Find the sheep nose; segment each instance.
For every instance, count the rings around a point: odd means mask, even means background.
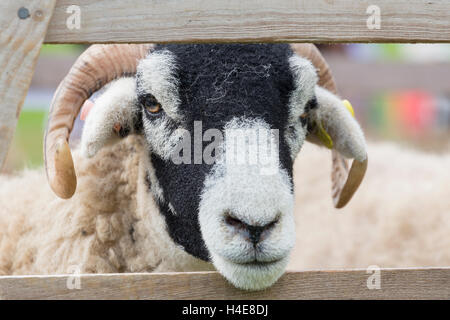
[[[241,234],[243,234],[247,238],[255,245],[262,241],[265,237],[276,224],[278,221],[278,217],[269,223],[262,226],[252,225],[246,223],[232,215],[226,212],[225,222],[226,224]]]

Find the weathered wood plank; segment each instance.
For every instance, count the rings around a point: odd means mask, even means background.
[[[6,157],[15,129],[18,117],[32,77],[34,68],[51,16],[53,12],[56,0],[35,0],[31,1],[21,0],[1,0],[0,5],[0,116],[0,171]]]
[[[424,268],[422,269],[382,269],[380,274],[381,278],[380,289],[368,289],[367,280],[370,275],[364,270],[320,271],[288,272],[272,287],[266,290],[258,292],[247,292],[236,289],[229,284],[216,272],[148,274],[114,274],[80,275],[79,281],[80,289],[68,289],[67,282],[72,288],[77,283],[73,276],[62,275],[52,276],[8,276],[0,277],[0,297],[4,299],[450,299],[450,268]]]
[[[267,42],[275,41],[285,42],[450,42],[450,0],[403,0],[399,1],[381,0],[374,2],[370,0],[349,1],[345,0],[322,0],[318,1],[304,0],[228,0],[164,0],[59,0],[45,40],[46,43],[143,42]],[[80,28],[68,29],[67,18],[71,27],[75,26],[76,11],[66,12],[68,7],[73,5],[80,6]],[[378,20],[370,18],[368,28],[367,19],[375,16],[377,9],[371,5],[379,6],[380,14],[380,29],[374,28]]]

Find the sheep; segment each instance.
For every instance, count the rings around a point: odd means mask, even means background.
[[[0,274],[63,273],[71,266],[79,266],[81,272],[187,271],[216,269],[235,286],[242,289],[259,290],[270,286],[283,274],[296,239],[294,224],[293,164],[305,140],[332,149],[332,194],[334,207],[341,208],[349,202],[364,177],[368,161],[365,139],[359,125],[336,93],[335,85],[327,65],[313,45],[261,44],[234,44],[222,45],[202,44],[195,45],[99,45],[90,47],[78,60],[56,91],[51,107],[44,148],[46,175],[50,188],[45,185],[42,172],[26,172],[20,177],[2,181],[0,197],[5,205],[1,213]],[[72,154],[67,142],[75,118],[86,98],[109,82],[110,83],[87,117],[80,148]],[[24,197],[17,197],[19,186],[26,192]],[[346,159],[354,159],[349,168]]]

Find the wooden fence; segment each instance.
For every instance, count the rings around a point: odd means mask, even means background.
[[[0,298],[13,299],[189,299],[334,299],[450,299],[450,268],[423,268],[421,269],[381,269],[380,274],[379,289],[374,288],[370,278],[371,274],[363,270],[321,271],[288,272],[273,286],[266,290],[253,292],[240,290],[233,287],[217,272],[199,272],[146,274],[101,274],[79,275],[33,276],[14,276],[0,277]]]
[[[31,79],[42,43],[221,42],[450,42],[450,0],[427,1],[355,0],[245,0],[164,0],[1,0],[0,8],[0,169],[4,162]],[[450,268],[424,268],[420,269],[381,269],[381,289],[368,289],[367,280],[370,275],[363,270],[287,272],[271,289],[259,292],[245,292],[233,288],[216,272],[195,273],[82,275],[78,278],[81,289],[69,289],[67,282],[72,280],[73,275],[41,276],[14,276],[0,277],[0,298],[8,299],[41,298],[79,298],[126,299],[130,298],[153,299],[177,298],[184,299],[299,299],[303,298],[356,299],[407,299],[450,298]]]

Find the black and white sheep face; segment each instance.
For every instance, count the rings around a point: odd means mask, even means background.
[[[314,90],[317,80],[316,72],[310,62],[293,54],[289,45],[271,44],[267,45],[158,45],[147,58],[139,63],[135,83],[131,78],[118,80],[110,86],[99,102],[114,111],[112,117],[125,117],[125,131],[132,128],[143,134],[148,142],[150,163],[147,180],[166,222],[169,236],[187,252],[200,259],[211,261],[220,272],[236,286],[248,289],[260,289],[271,285],[283,272],[295,240],[292,174],[293,162],[306,137],[306,122],[301,119],[311,101],[315,101]],[[93,154],[98,148],[94,145],[88,154]],[[83,136],[90,136],[89,127]]]
[[[143,130],[151,150],[150,155],[152,167],[149,171],[151,187],[157,197],[161,212],[165,217],[170,236],[189,253],[204,260],[210,260],[231,282],[240,287],[254,289],[270,286],[282,273],[295,240],[293,209],[292,163],[305,137],[306,129],[300,119],[307,102],[313,98],[316,75],[310,63],[294,55],[288,45],[168,45],[159,47],[138,65],[137,84],[138,100],[141,106]],[[160,103],[161,109],[156,111],[147,107]],[[236,152],[231,162],[231,152]]]

